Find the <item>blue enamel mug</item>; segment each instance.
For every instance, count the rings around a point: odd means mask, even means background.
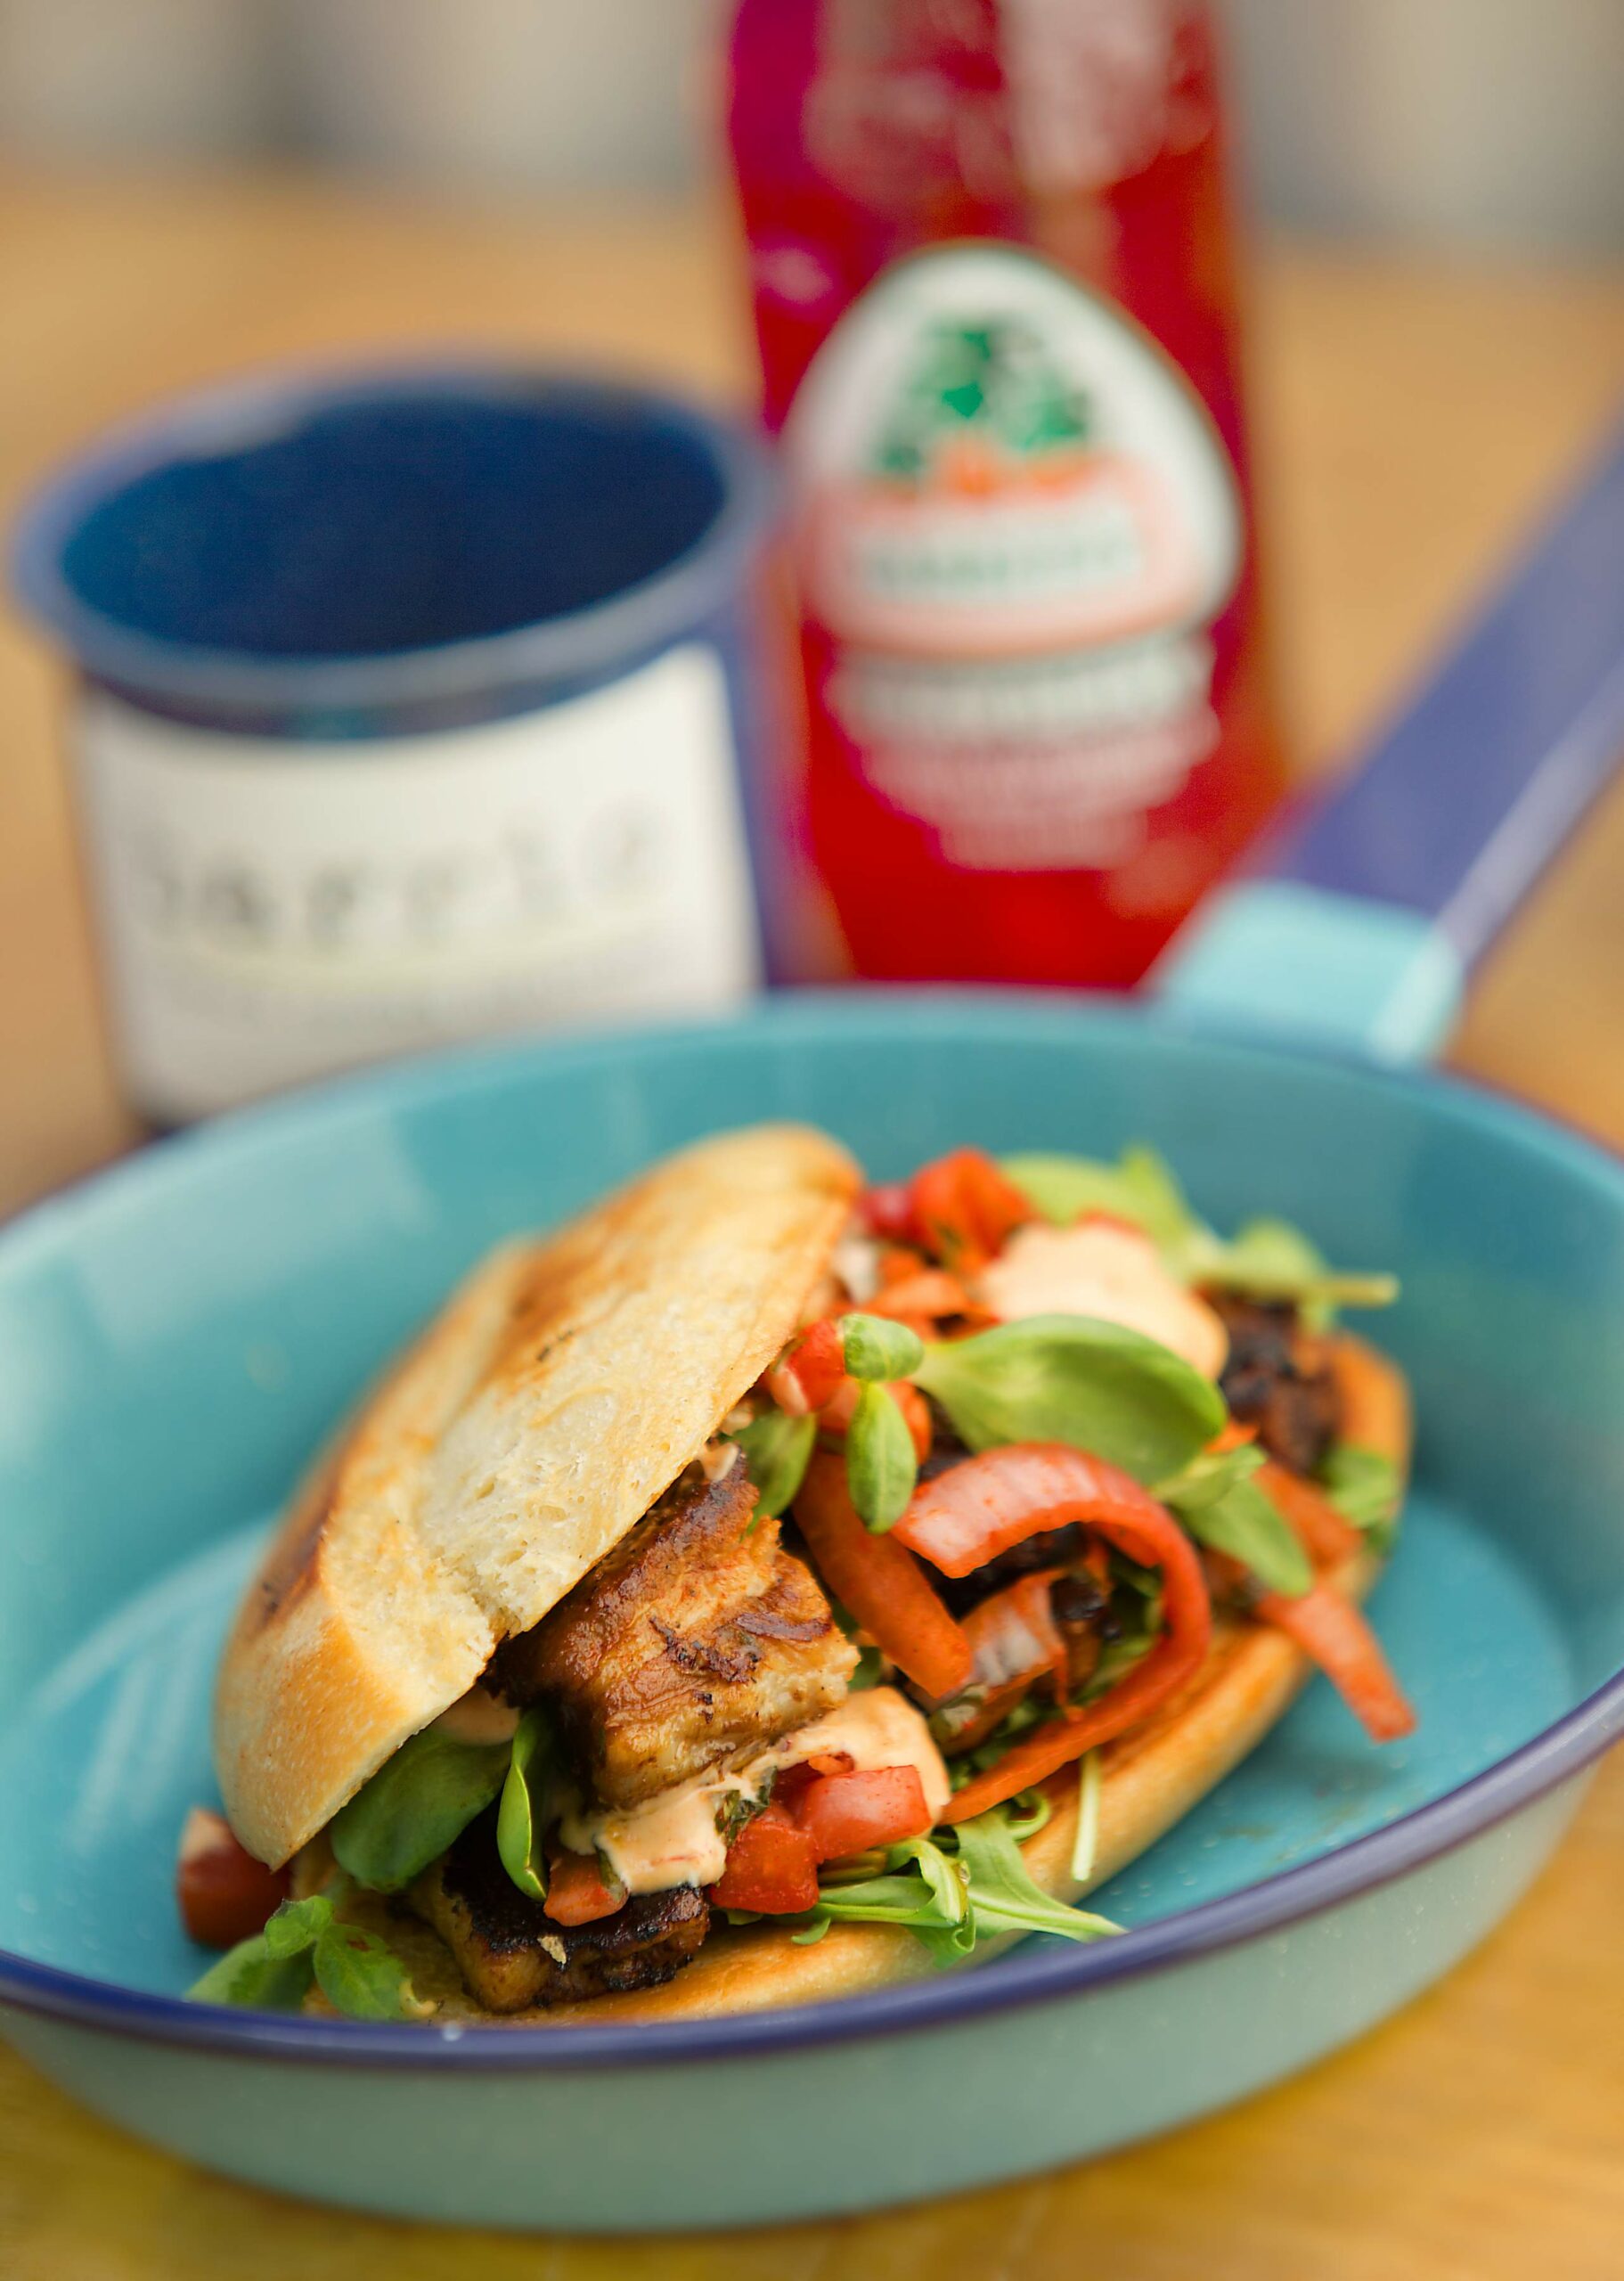
[[[1473,960],[1624,752],[1624,449],[1567,508],[1359,774],[1283,832],[1269,862],[1203,920],[1148,1010],[1036,994],[864,993],[783,998],[707,1024],[466,1051],[371,1073],[174,1138],[0,1234],[0,2025],[21,2052],[102,2114],[194,2160],[258,2185],[404,2217],[571,2232],[711,2227],[873,2208],[1071,2162],[1224,2105],[1352,2038],[1441,1975],[1510,1910],[1563,1835],[1596,1759],[1624,1729],[1624,1167],[1595,1145],[1508,1101],[1408,1067],[1436,1045]],[[1412,1382],[1419,1435],[1402,1538],[1373,1599],[1373,1622],[1419,1717],[1415,1735],[1377,1754],[1320,1680],[1231,1776],[1091,1901],[1125,1930],[1087,1947],[1036,1938],[987,1964],[817,2006],[626,2024],[420,2027],[192,2007],[182,1996],[206,1960],[182,1935],[171,1893],[175,1835],[188,1804],[212,1795],[208,1704],[224,1631],[273,1513],[332,1423],[474,1256],[504,1233],[564,1215],[657,1155],[706,1131],[780,1115],[827,1124],[884,1180],[957,1143],[1111,1154],[1135,1139],[1163,1149],[1215,1226],[1271,1211],[1302,1223],[1339,1260],[1396,1269],[1404,1294],[1377,1333]]]
[[[25,512],[15,546],[17,590],[78,667],[70,735],[117,1046],[132,1098],[155,1121],[172,1124],[332,1069],[480,1033],[733,1005],[758,985],[760,959],[744,806],[765,764],[755,572],[771,519],[771,476],[754,437],[675,398],[622,385],[497,366],[252,380],[192,398],[118,435],[66,470]]]

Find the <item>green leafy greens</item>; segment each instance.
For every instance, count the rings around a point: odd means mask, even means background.
[[[545,1831],[557,1814],[559,1765],[559,1739],[552,1714],[545,1705],[536,1705],[525,1713],[513,1737],[508,1770],[502,1785],[497,1827],[498,1851],[504,1868],[514,1884],[534,1901],[546,1900],[547,1869],[543,1841]]]
[[[1387,1454],[1343,1441],[1333,1446],[1320,1471],[1330,1500],[1350,1524],[1365,1533],[1378,1551],[1386,1551],[1397,1533],[1401,1492],[1400,1469]]]
[[[210,1966],[188,1992],[191,2000],[257,2009],[298,2010],[314,1983],[341,2014],[356,2019],[393,2021],[427,2017],[435,2007],[418,1998],[400,1960],[379,1935],[338,1917],[332,1898],[319,1894],[282,1903],[261,1933],[239,1943]]]
[[[1040,1931],[1085,1942],[1118,1931],[1109,1920],[1069,1908],[1043,1893],[1030,1876],[1021,1854],[1012,1806],[1005,1805],[949,1830],[887,1848],[881,1873],[852,1881],[830,1877],[794,1938],[802,1944],[818,1941],[834,1922],[853,1921],[885,1923],[908,1930],[926,1947],[938,1965],[952,1965],[971,1955],[978,1942],[997,1935]],[[1020,1835],[1031,1835],[1041,1820],[1031,1817],[1019,1826]]]
[[[774,1407],[730,1435],[742,1451],[750,1479],[757,1490],[757,1513],[776,1517],[785,1513],[799,1489],[814,1445],[817,1422],[813,1416],[793,1417]]]
[[[866,1382],[900,1379],[913,1375],[925,1353],[924,1341],[905,1324],[881,1317],[858,1312],[843,1317],[840,1327],[845,1366],[849,1375]]]
[[[895,1400],[885,1385],[870,1382],[863,1385],[846,1436],[845,1460],[848,1485],[853,1507],[869,1529],[880,1533],[892,1528],[906,1510],[917,1482],[917,1458],[910,1429]]]
[[[1332,1268],[1308,1238],[1285,1221],[1263,1216],[1246,1222],[1229,1241],[1220,1238],[1193,1212],[1170,1168],[1154,1150],[1139,1147],[1128,1149],[1115,1165],[1064,1154],[1032,1154],[1006,1158],[1001,1167],[1045,1218],[1066,1226],[1089,1212],[1107,1213],[1141,1228],[1155,1242],[1169,1271],[1187,1284],[1207,1284],[1257,1298],[1295,1301],[1311,1326],[1323,1326],[1337,1306],[1381,1306],[1397,1296],[1397,1283],[1390,1275],[1344,1272]]]
[[[913,1374],[915,1382],[941,1404],[961,1438],[972,1451],[1024,1442],[1062,1442],[1087,1451],[1147,1483],[1180,1471],[1221,1428],[1228,1416],[1220,1391],[1179,1357],[1139,1332],[1089,1317],[1049,1314],[1004,1324],[966,1338],[929,1346]]]
[[[387,1893],[400,1891],[439,1856],[502,1788],[510,1756],[509,1745],[468,1744],[430,1727],[405,1742],[336,1817],[330,1830],[336,1860],[361,1885]]]
[[[1265,1461],[1262,1451],[1249,1443],[1229,1451],[1200,1455],[1179,1475],[1155,1484],[1155,1492],[1198,1541],[1240,1561],[1268,1589],[1297,1598],[1313,1586],[1312,1565],[1294,1531],[1253,1476]]]

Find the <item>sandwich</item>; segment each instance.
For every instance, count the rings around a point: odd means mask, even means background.
[[[1403,1737],[1414,1717],[1359,1606],[1392,1544],[1408,1460],[1408,1402],[1398,1368],[1341,1327],[1341,1312],[1392,1297],[1390,1277],[1334,1271],[1297,1229],[1263,1218],[1223,1239],[1198,1219],[1161,1159],[950,1153],[901,1183],[869,1187],[841,1146],[812,1129],[776,1124],[714,1137],[671,1157],[559,1230],[499,1247],[384,1376],[296,1495],[243,1599],[220,1665],[214,1746],[224,1812],[195,1808],[182,1838],[177,1890],[187,1928],[223,1953],[192,1991],[202,2001],[445,2023],[693,2016],[828,1998],[988,1956],[1033,1930],[1089,1942],[1118,1929],[1075,1903],[1154,1842],[1258,1742],[1318,1667],[1375,1742]]]

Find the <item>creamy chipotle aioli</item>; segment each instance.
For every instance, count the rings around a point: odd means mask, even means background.
[[[1113,1221],[1097,1218],[1066,1228],[1032,1222],[1012,1234],[1000,1255],[981,1271],[976,1296],[1004,1322],[1048,1314],[1085,1315],[1137,1330],[1176,1353],[1204,1376],[1216,1380],[1227,1358],[1228,1337],[1215,1311],[1169,1274],[1149,1237]]]
[[[844,1754],[859,1771],[906,1765],[916,1768],[933,1820],[947,1803],[951,1788],[944,1764],[921,1713],[893,1688],[859,1690],[821,1719],[791,1733],[739,1768],[713,1770],[630,1811],[578,1810],[561,1818],[565,1844],[580,1852],[600,1850],[632,1894],[659,1891],[679,1884],[710,1885],[722,1875],[727,1850],[717,1820],[734,1799],[756,1796],[770,1773],[827,1754]]]

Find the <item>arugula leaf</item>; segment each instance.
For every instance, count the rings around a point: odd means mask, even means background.
[[[536,1901],[545,1901],[547,1888],[547,1868],[543,1843],[544,1832],[556,1815],[559,1745],[553,1716],[545,1705],[536,1705],[525,1713],[512,1738],[509,1768],[502,1789],[497,1827],[498,1852],[508,1875],[518,1888]]]
[[[906,1324],[878,1316],[858,1312],[843,1317],[840,1327],[847,1373],[862,1381],[894,1380],[910,1377],[925,1353],[924,1341]]]
[[[268,1958],[277,1961],[288,1959],[312,1947],[333,1920],[333,1901],[324,1894],[316,1893],[303,1900],[283,1901],[265,1925],[262,1936]]]
[[[1129,1148],[1115,1165],[1060,1154],[1021,1156],[1004,1159],[1002,1168],[1048,1219],[1066,1226],[1090,1210],[1109,1213],[1142,1228],[1156,1245],[1169,1271],[1189,1284],[1210,1284],[1259,1298],[1296,1301],[1310,1328],[1325,1328],[1337,1306],[1381,1306],[1397,1297],[1398,1285],[1391,1275],[1343,1272],[1332,1269],[1309,1238],[1283,1219],[1264,1216],[1249,1221],[1227,1242],[1195,1214],[1169,1166],[1153,1149]]]
[[[205,1973],[188,1991],[189,1999],[250,2008],[298,2009],[314,1980],[339,2012],[349,2017],[377,2020],[427,2017],[436,2007],[418,1998],[399,1959],[379,1935],[337,1918],[333,1901],[324,1893],[282,1903],[261,1933],[238,1944]]]
[[[780,1517],[788,1508],[800,1487],[815,1442],[816,1418],[811,1416],[796,1418],[773,1408],[732,1434],[730,1437],[742,1450],[749,1476],[757,1491],[757,1515]]]
[[[296,2011],[300,2007],[313,1979],[313,1959],[307,1944],[295,1954],[274,1959],[268,1954],[265,1933],[244,1939],[222,1956],[186,1991],[188,2000],[254,2009]]]
[[[898,1403],[884,1385],[869,1382],[863,1386],[846,1435],[845,1461],[848,1484],[853,1507],[871,1533],[885,1533],[894,1526],[907,1508],[917,1482],[918,1464],[912,1438]]]
[[[1071,1875],[1079,1884],[1087,1884],[1093,1876],[1097,1853],[1103,1762],[1098,1748],[1087,1752],[1080,1762],[1078,1809],[1078,1820],[1071,1863]]]
[[[1253,1481],[1244,1477],[1234,1480],[1217,1498],[1187,1508],[1176,1494],[1167,1500],[1190,1533],[1202,1542],[1240,1561],[1269,1590],[1295,1598],[1309,1592],[1314,1582],[1312,1565],[1298,1537],[1268,1495]]]
[[[1042,1932],[1081,1942],[1089,1942],[1122,1930],[1109,1919],[1069,1907],[1044,1893],[1029,1874],[1002,1807],[958,1825],[959,1857],[966,1879],[977,1937],[1002,1932]]]
[[[360,1884],[382,1893],[399,1892],[443,1852],[502,1788],[510,1754],[507,1745],[471,1745],[429,1728],[409,1739],[336,1817],[330,1828],[335,1857]]]
[[[420,2019],[430,2015],[436,2007],[419,1999],[400,1960],[384,1940],[362,1927],[334,1919],[323,1929],[314,1948],[315,1980],[334,2007],[347,2017],[363,2020]]]
[[[959,1865],[929,1837],[919,1837],[887,1848],[885,1873],[855,1881],[829,1883],[821,1889],[819,1904],[808,1915],[803,1930],[791,1936],[797,1945],[810,1945],[823,1937],[830,1924],[839,1920],[885,1923],[907,1929],[923,1941],[940,1962],[951,1962],[971,1952],[976,1937]]]
[[[1050,1315],[1026,1319],[927,1348],[913,1379],[944,1408],[957,1433],[973,1451],[1022,1442],[1058,1441],[1080,1447],[1149,1483],[1182,1469],[1221,1428],[1228,1414],[1218,1389],[1172,1352],[1138,1331],[1084,1316]]]
[[[1347,1272],[1332,1269],[1310,1239],[1289,1223],[1277,1218],[1256,1218],[1244,1224],[1228,1244],[1208,1234],[1206,1242],[1192,1246],[1192,1278],[1256,1298],[1295,1301],[1310,1329],[1327,1327],[1339,1306],[1381,1307],[1398,1297],[1398,1280],[1391,1274]]]
[[[1266,1463],[1266,1452],[1254,1443],[1243,1443],[1222,1451],[1204,1451],[1179,1473],[1152,1485],[1152,1493],[1160,1502],[1175,1505],[1181,1512],[1195,1511],[1222,1498],[1236,1483],[1248,1479]]]
[[[1340,1442],[1334,1445],[1321,1467],[1321,1476],[1331,1502],[1350,1524],[1366,1533],[1377,1550],[1386,1551],[1397,1533],[1401,1492],[1400,1470],[1387,1454],[1351,1443]]]

